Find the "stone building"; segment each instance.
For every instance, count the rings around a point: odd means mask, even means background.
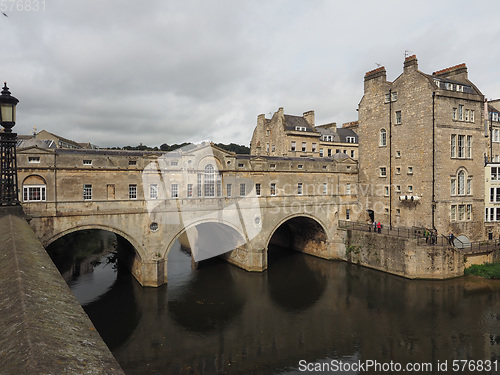
[[[359,137],[359,196],[368,220],[379,221],[386,225],[411,227],[416,226],[436,229],[439,235],[446,235],[450,232],[471,240],[481,239],[484,235],[484,158],[488,140],[483,123],[484,96],[468,78],[467,67],[462,64],[429,74],[419,71],[416,55],[405,58],[403,73],[392,82],[387,81],[385,66],[366,73],[364,79],[364,94],[359,104],[359,126],[357,130]]]
[[[305,112],[302,116],[298,116],[285,114],[283,108],[279,108],[270,119],[266,119],[264,114],[259,115],[257,119],[257,125],[254,131],[251,142],[251,155],[301,157],[332,157],[337,153],[344,153],[353,159],[357,159],[358,147],[357,135],[352,128],[337,128],[336,123],[332,123],[321,125],[315,125],[315,116],[314,111]]]

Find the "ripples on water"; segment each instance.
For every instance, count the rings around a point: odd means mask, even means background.
[[[500,287],[498,283],[466,278],[442,281],[412,281],[342,262],[332,262],[289,251],[282,253],[265,273],[250,273],[218,260],[202,262],[198,270],[191,270],[191,258],[176,245],[168,257],[168,285],[157,288],[143,288],[127,273],[120,268],[105,264],[105,255],[116,248],[116,242],[106,236],[99,239],[102,255],[97,255],[92,248],[78,253],[90,252],[96,267],[91,267],[80,258],[78,267],[63,261],[62,272],[104,339],[127,374],[216,374],[220,373],[255,374],[300,374],[300,361],[328,363],[335,359],[350,363],[368,360],[383,362],[418,363],[462,359],[500,360]],[[64,246],[78,247],[81,239]]]

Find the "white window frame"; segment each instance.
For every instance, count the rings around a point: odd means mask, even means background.
[[[28,156],[28,163],[40,163],[40,156]]]
[[[149,199],[154,200],[158,199],[158,185],[156,184],[150,184],[149,189]]]
[[[303,195],[303,184],[304,183],[301,182],[297,183],[297,195]]]
[[[172,185],[171,183],[171,198],[178,198],[179,196],[179,185],[177,183],[173,183]]]
[[[83,200],[92,200],[92,185],[90,184],[84,184],[83,187]]]
[[[41,202],[46,201],[46,185],[23,185],[23,202]],[[32,199],[35,197],[39,197],[39,199]],[[34,194],[35,191],[38,191],[38,194]]]
[[[137,200],[137,185],[135,184],[129,184],[129,199],[135,200],[136,198]]]
[[[276,196],[276,183],[271,183],[270,186],[270,195],[272,196]]]

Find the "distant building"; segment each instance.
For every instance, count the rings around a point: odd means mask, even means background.
[[[270,119],[266,119],[264,114],[258,115],[257,124],[251,142],[250,155],[273,156],[302,157],[331,157],[335,154],[342,153],[353,159],[357,159],[358,138],[356,133],[350,128],[337,128],[335,123],[315,126],[315,118],[314,111],[305,112],[302,116],[298,116],[285,114],[282,107]]]

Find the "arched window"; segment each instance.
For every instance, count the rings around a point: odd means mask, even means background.
[[[26,178],[23,182],[23,202],[29,202],[46,201],[46,184],[45,180],[41,177],[36,175],[31,175]]]
[[[387,136],[386,131],[385,129],[381,129],[380,132],[379,142],[379,146],[386,146],[387,144]]]
[[[204,196],[207,197],[214,197],[215,195],[215,170],[213,164],[209,164],[205,166],[204,173]]]
[[[462,169],[458,174],[458,195],[464,195],[465,193],[465,173]]]

